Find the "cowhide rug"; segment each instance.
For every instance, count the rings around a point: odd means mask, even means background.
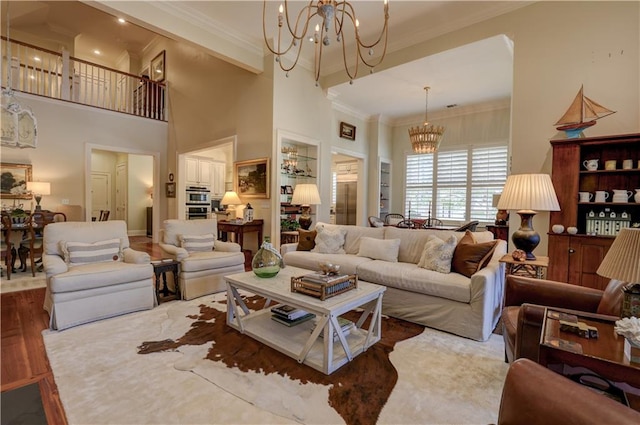
[[[61,332],[45,332],[45,343],[61,398],[70,423],[336,423],[363,424],[384,423],[490,423],[496,421],[502,385],[507,367],[503,360],[502,338],[494,336],[486,343],[476,342],[392,318],[384,318],[382,325],[382,340],[331,375],[324,375],[226,326],[225,319],[226,301],[224,293],[195,300],[166,303],[154,309],[82,326]],[[247,301],[250,308],[261,308],[264,300],[251,297]]]

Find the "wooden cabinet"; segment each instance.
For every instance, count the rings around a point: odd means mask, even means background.
[[[575,235],[549,233],[549,250],[550,264],[548,273],[549,279],[590,287],[603,289],[609,281],[597,275],[596,271],[611,245],[619,227],[632,226],[640,222],[640,203],[635,202],[633,196],[625,200],[613,199],[614,190],[634,191],[640,187],[640,171],[638,162],[640,158],[640,134],[556,140],[551,141],[553,152],[552,179],[560,205],[560,211],[550,212],[550,226],[560,224],[567,228],[576,226],[579,232]],[[605,202],[595,202],[595,191],[604,191],[609,195]],[[588,170],[585,165],[585,161],[598,159],[598,169]],[[579,202],[579,192],[589,192],[592,199],[588,202]],[[622,165],[624,160],[631,160],[632,168],[623,170]],[[617,167],[607,170],[605,165],[608,161],[615,161]],[[601,225],[593,227],[594,218],[601,218]]]
[[[503,240],[508,242],[509,236],[509,226],[507,225],[488,225],[487,224],[486,229],[494,234],[494,239],[498,239]]]
[[[185,166],[186,172],[185,179],[187,185],[202,185],[211,186],[213,162],[209,159],[196,157],[185,157]]]
[[[211,198],[220,198],[224,196],[225,190],[226,166],[224,162],[212,161],[211,176]]]

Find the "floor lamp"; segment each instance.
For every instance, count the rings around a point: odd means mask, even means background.
[[[522,174],[518,175],[510,175],[506,182],[497,206],[498,210],[516,210],[521,218],[521,226],[512,236],[512,240],[516,248],[526,252],[526,260],[535,260],[536,258],[532,251],[536,248],[540,241],[540,236],[533,228],[532,221],[537,211],[560,211],[560,206],[552,183],[549,174]]]

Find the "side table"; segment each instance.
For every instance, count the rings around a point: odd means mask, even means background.
[[[181,299],[179,284],[179,262],[171,259],[166,259],[162,260],[157,260],[151,261],[154,269],[154,281],[156,296],[158,303],[165,300],[169,297],[172,299]],[[170,290],[167,284],[167,272],[173,273],[174,283],[175,286],[173,291]],[[162,278],[163,287],[160,289],[160,279]]]
[[[514,260],[511,254],[506,254],[498,261],[505,264],[506,275],[518,275],[537,278],[538,279],[544,279],[549,263],[549,257],[537,256],[536,260],[528,260],[522,261]]]
[[[221,220],[217,222],[217,229],[219,233],[233,233],[235,237],[235,241],[244,249],[243,245],[244,233],[257,232],[258,234],[258,250],[261,246],[263,237],[263,219],[255,219],[251,222],[246,222],[246,223]],[[225,235],[220,235],[222,240],[227,240]]]

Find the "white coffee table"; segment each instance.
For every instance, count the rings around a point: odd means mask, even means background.
[[[358,288],[322,301],[309,295],[291,292],[291,277],[312,273],[308,270],[289,266],[280,271],[275,278],[258,278],[252,271],[225,276],[227,284],[227,324],[241,332],[283,353],[328,375],[342,366],[380,340],[381,336],[381,320],[382,298],[386,287],[358,280]],[[305,310],[316,315],[315,319],[290,327],[272,320],[269,306],[272,302],[286,304]],[[345,336],[336,319],[341,315],[358,307],[362,308],[363,312],[353,328]],[[266,298],[265,308],[257,311],[249,311],[238,290],[243,290]],[[363,329],[362,325],[370,314],[371,321],[368,329]],[[337,340],[331,337],[337,332]]]

